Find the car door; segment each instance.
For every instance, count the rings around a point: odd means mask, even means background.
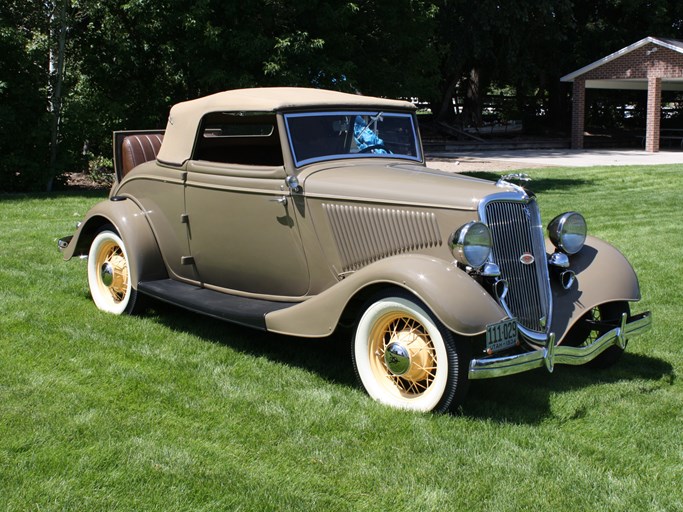
[[[297,224],[296,211],[285,181],[286,176],[274,116],[262,119],[257,116],[247,117],[249,128],[234,128],[244,124],[245,116],[216,115],[204,121],[193,159],[187,163],[185,198],[188,219],[190,249],[193,261],[202,283],[222,289],[270,296],[299,297],[305,295],[309,287],[309,274]]]
[[[164,131],[119,131],[114,133],[115,165],[118,180],[121,184],[116,193],[117,197],[134,197],[150,223],[170,277],[177,280],[196,283],[198,278],[194,267],[183,263],[189,252],[188,230],[185,224],[184,184],[186,173],[184,168],[160,165],[154,161]],[[140,169],[135,176],[131,175],[126,180],[122,179],[134,168]]]

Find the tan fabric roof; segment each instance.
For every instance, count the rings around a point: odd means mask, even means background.
[[[181,165],[190,158],[198,125],[204,115],[211,112],[250,111],[273,112],[291,109],[300,109],[336,107],[393,109],[416,109],[413,104],[405,101],[391,100],[318,89],[289,87],[287,88],[257,88],[226,91],[174,105],[171,109],[162,146],[157,157],[159,161],[173,165]]]

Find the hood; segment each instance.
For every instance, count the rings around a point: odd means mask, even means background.
[[[334,166],[324,165],[312,167],[304,171],[299,177],[303,184],[306,196],[366,202],[373,202],[427,207],[452,208],[467,210],[476,210],[482,198],[489,195],[504,192],[516,192],[514,187],[498,187],[494,182],[424,167],[420,165],[387,163],[360,164],[356,161],[340,163],[336,162]]]

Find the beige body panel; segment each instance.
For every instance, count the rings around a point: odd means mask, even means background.
[[[332,333],[349,301],[364,288],[375,285],[399,287],[412,293],[430,307],[436,316],[451,330],[461,335],[470,336],[483,333],[487,324],[497,322],[505,318],[505,313],[490,295],[474,280],[450,262],[427,256],[411,254],[391,257],[372,263],[311,299],[287,309],[270,313],[266,317],[266,324],[269,331],[307,337],[322,337]]]
[[[631,265],[618,250],[603,240],[589,236],[583,249],[577,254],[570,257],[570,267],[576,274],[576,281],[570,290],[565,290],[557,284],[557,279],[551,279],[553,294],[553,315],[552,330],[560,342],[573,324],[594,307],[607,302],[620,301],[640,301],[640,290],[637,277]],[[548,245],[548,250],[552,250],[552,246]]]
[[[302,171],[298,178],[304,182],[307,198],[314,198],[381,203],[393,206],[401,206],[406,205],[423,208],[443,208],[476,211],[481,199],[490,193],[511,192],[513,188],[497,187],[493,182],[428,168],[420,164],[398,164],[389,160],[375,160],[365,161],[330,162],[313,166]]]
[[[300,224],[312,277],[310,295],[320,293],[337,282],[340,277],[381,259],[401,254],[420,254],[451,262],[452,256],[446,244],[449,235],[462,225],[477,218],[476,207],[481,197],[499,189],[490,182],[429,170],[419,165],[398,165],[394,162],[380,160],[369,163],[357,161],[352,165],[338,164],[319,164],[305,168],[299,176],[305,190],[304,206],[299,209]],[[454,197],[453,190],[461,191],[464,201]],[[389,194],[393,194],[394,200],[389,199]]]
[[[113,189],[112,195],[134,198],[145,212],[164,259],[170,277],[185,281],[198,282],[198,277],[193,266],[181,264],[181,258],[190,254],[187,224],[182,222],[182,216],[185,212],[184,185],[185,170],[158,165],[154,160],[137,167],[129,173],[121,184]]]
[[[494,299],[473,279],[449,261],[423,255],[409,254],[384,259],[366,266],[320,294],[296,306],[269,314],[266,318],[268,330],[279,333],[310,337],[326,336],[334,330],[344,310],[354,296],[367,287],[400,287],[414,294],[429,306],[437,317],[452,331],[465,336],[484,334],[486,325],[503,320],[507,316]],[[589,237],[586,246],[581,253],[572,257],[571,267],[577,274],[576,284],[569,290],[563,290],[555,276],[551,276],[554,313],[552,328],[557,340],[562,340],[572,326],[590,309],[606,302],[640,300],[640,292],[636,275],[629,263],[618,250],[600,239]]]
[[[146,212],[130,198],[116,201],[104,201],[94,206],[86,215],[63,254],[65,261],[77,255],[87,255],[92,241],[101,227],[108,224],[114,225],[127,248],[133,248],[128,253],[132,284],[134,288],[142,280],[154,280],[167,278],[167,272],[156,241],[149,224]]]
[[[296,218],[295,207],[285,183],[285,172],[283,168],[254,168],[190,160],[187,166],[187,178],[185,196],[190,232],[190,248],[201,283],[220,289],[272,296],[302,297],[308,292],[309,274]]]

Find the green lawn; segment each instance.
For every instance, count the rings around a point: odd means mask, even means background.
[[[51,196],[0,196],[0,510],[183,510],[336,510],[589,511],[683,510],[683,385],[679,379],[683,360],[683,167],[679,166],[529,170],[546,221],[571,208],[585,213],[590,232],[615,244],[627,255],[639,274],[644,300],[634,310],[653,310],[654,330],[633,340],[620,364],[606,372],[559,366],[551,376],[542,370],[507,378],[474,382],[461,415],[414,414],[385,408],[371,401],[354,383],[347,338],[342,335],[322,342],[263,334],[159,305],[141,317],[116,317],[98,312],[88,296],[85,261],[62,262],[55,239],[71,233],[75,224],[104,194],[71,193]]]

